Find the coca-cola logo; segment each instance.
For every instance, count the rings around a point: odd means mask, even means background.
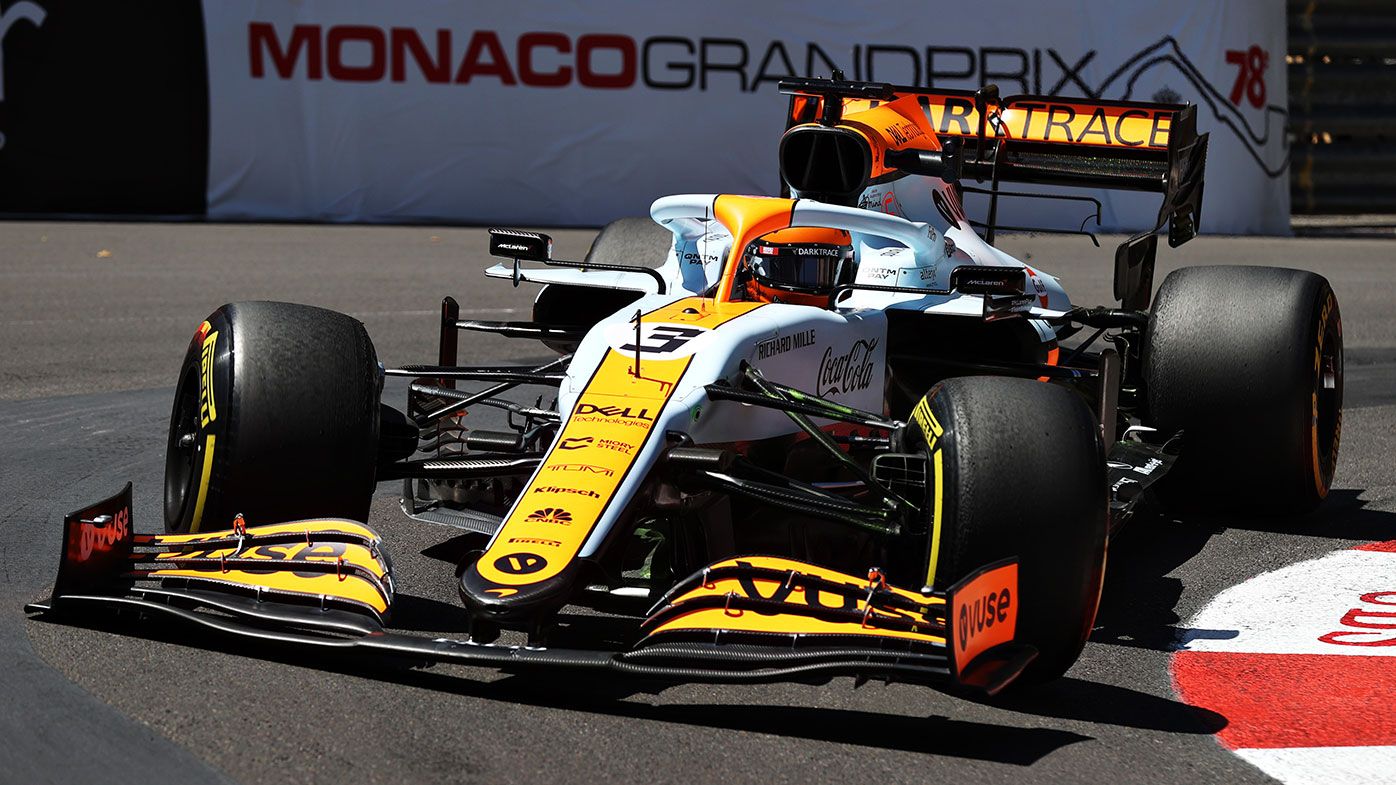
[[[821,396],[850,393],[867,389],[872,384],[875,368],[874,353],[878,345],[878,339],[869,340],[859,339],[847,351],[840,354],[834,354],[833,347],[826,348],[819,366],[817,380],[817,389]]]

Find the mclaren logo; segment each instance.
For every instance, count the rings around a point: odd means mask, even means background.
[[[572,514],[564,508],[550,508],[536,510],[527,516],[526,520],[531,522],[548,523],[567,525],[571,523],[573,519]]]

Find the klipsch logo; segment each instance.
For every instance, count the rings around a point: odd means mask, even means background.
[[[817,388],[820,395],[844,394],[867,389],[873,381],[875,368],[874,353],[878,343],[877,339],[869,340],[859,339],[847,351],[836,355],[832,347],[826,348],[818,369]]]
[[[3,43],[11,28],[21,21],[28,21],[35,29],[42,25],[46,17],[46,13],[43,8],[31,0],[22,0],[0,12],[0,102],[4,102],[4,52]],[[0,149],[5,145],[5,139],[4,134],[0,131]]]
[[[566,486],[541,486],[531,489],[535,492],[539,493],[562,494],[570,494],[583,496],[593,498],[600,498],[600,494],[594,491],[588,489],[574,488]]]

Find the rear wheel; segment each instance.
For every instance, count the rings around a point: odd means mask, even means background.
[[[1076,394],[1063,388],[1031,380],[995,377],[958,377],[937,383],[914,410],[907,430],[907,449],[923,449],[929,458],[927,528],[926,584],[943,591],[983,565],[1008,557],[1019,559],[1019,614],[1016,640],[1037,647],[1038,656],[1022,676],[1028,684],[1058,678],[1075,662],[1091,630],[1099,600],[1105,564],[1107,497],[1103,453],[1094,417]]]
[[[202,324],[191,343],[180,372],[171,419],[165,470],[165,520],[167,532],[195,532],[227,528],[238,512],[252,525],[316,517],[341,517],[366,521],[376,475],[380,379],[375,351],[362,324],[348,316],[320,308],[278,302],[244,302],[222,306]]]
[[[533,306],[534,322],[587,329],[638,299],[642,293],[628,290],[554,283],[543,286],[538,293]],[[604,227],[593,241],[584,261],[592,263],[620,265],[634,265],[658,269],[663,265],[673,244],[673,234],[649,218],[629,217],[614,221]],[[541,341],[549,348],[559,353],[575,352],[579,343],[548,338]]]
[[[1170,274],[1159,289],[1145,335],[1143,368],[1150,424],[1167,436],[1182,430],[1182,450],[1175,465],[1156,487],[1162,499],[1173,509],[1296,514],[1314,509],[1328,493],[1336,466],[1341,429],[1343,366],[1341,316],[1332,290],[1325,278],[1308,271],[1248,266],[1185,267]]]
[[[587,253],[586,262],[633,265],[656,268],[663,265],[674,242],[674,234],[648,217],[626,217],[609,223],[598,234]]]

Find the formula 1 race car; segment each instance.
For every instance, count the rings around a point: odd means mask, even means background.
[[[554,260],[546,234],[491,230],[492,277],[541,285],[531,322],[464,321],[453,298],[443,300],[437,365],[383,368],[361,323],[323,308],[263,301],[223,305],[197,329],[178,381],[167,446],[164,535],[133,532],[129,491],[67,517],[62,563],[52,597],[29,608],[59,618],[114,608],[286,644],[520,669],[577,667],[671,680],[751,682],[851,674],[989,691],[1055,678],[1072,666],[1091,631],[1102,585],[1108,538],[1147,502],[1172,510],[1296,513],[1318,505],[1332,482],[1341,425],[1343,335],[1331,287],[1315,273],[1252,266],[1182,268],[1151,293],[1158,231],[1177,247],[1198,231],[1207,141],[1187,106],[954,92],[834,79],[783,81],[791,102],[778,157],[787,196],[685,195],[657,199],[649,223],[627,218],[602,230],[585,261]],[[1054,277],[993,247],[999,198],[1040,198],[999,188],[1004,181],[1161,192],[1157,225],[1119,246],[1113,307],[1077,307]],[[470,625],[453,635],[392,627],[395,576],[379,535],[365,525],[375,485],[402,479],[404,512],[468,540],[457,574]],[[461,365],[461,332],[536,339],[561,356],[522,367]],[[385,376],[411,379],[405,411],[380,403]],[[521,387],[555,389],[554,400],[509,401],[504,394]],[[966,217],[965,194],[988,200],[987,223]],[[901,214],[916,195],[933,208],[921,223]],[[483,406],[507,424],[486,431],[472,426]]]

